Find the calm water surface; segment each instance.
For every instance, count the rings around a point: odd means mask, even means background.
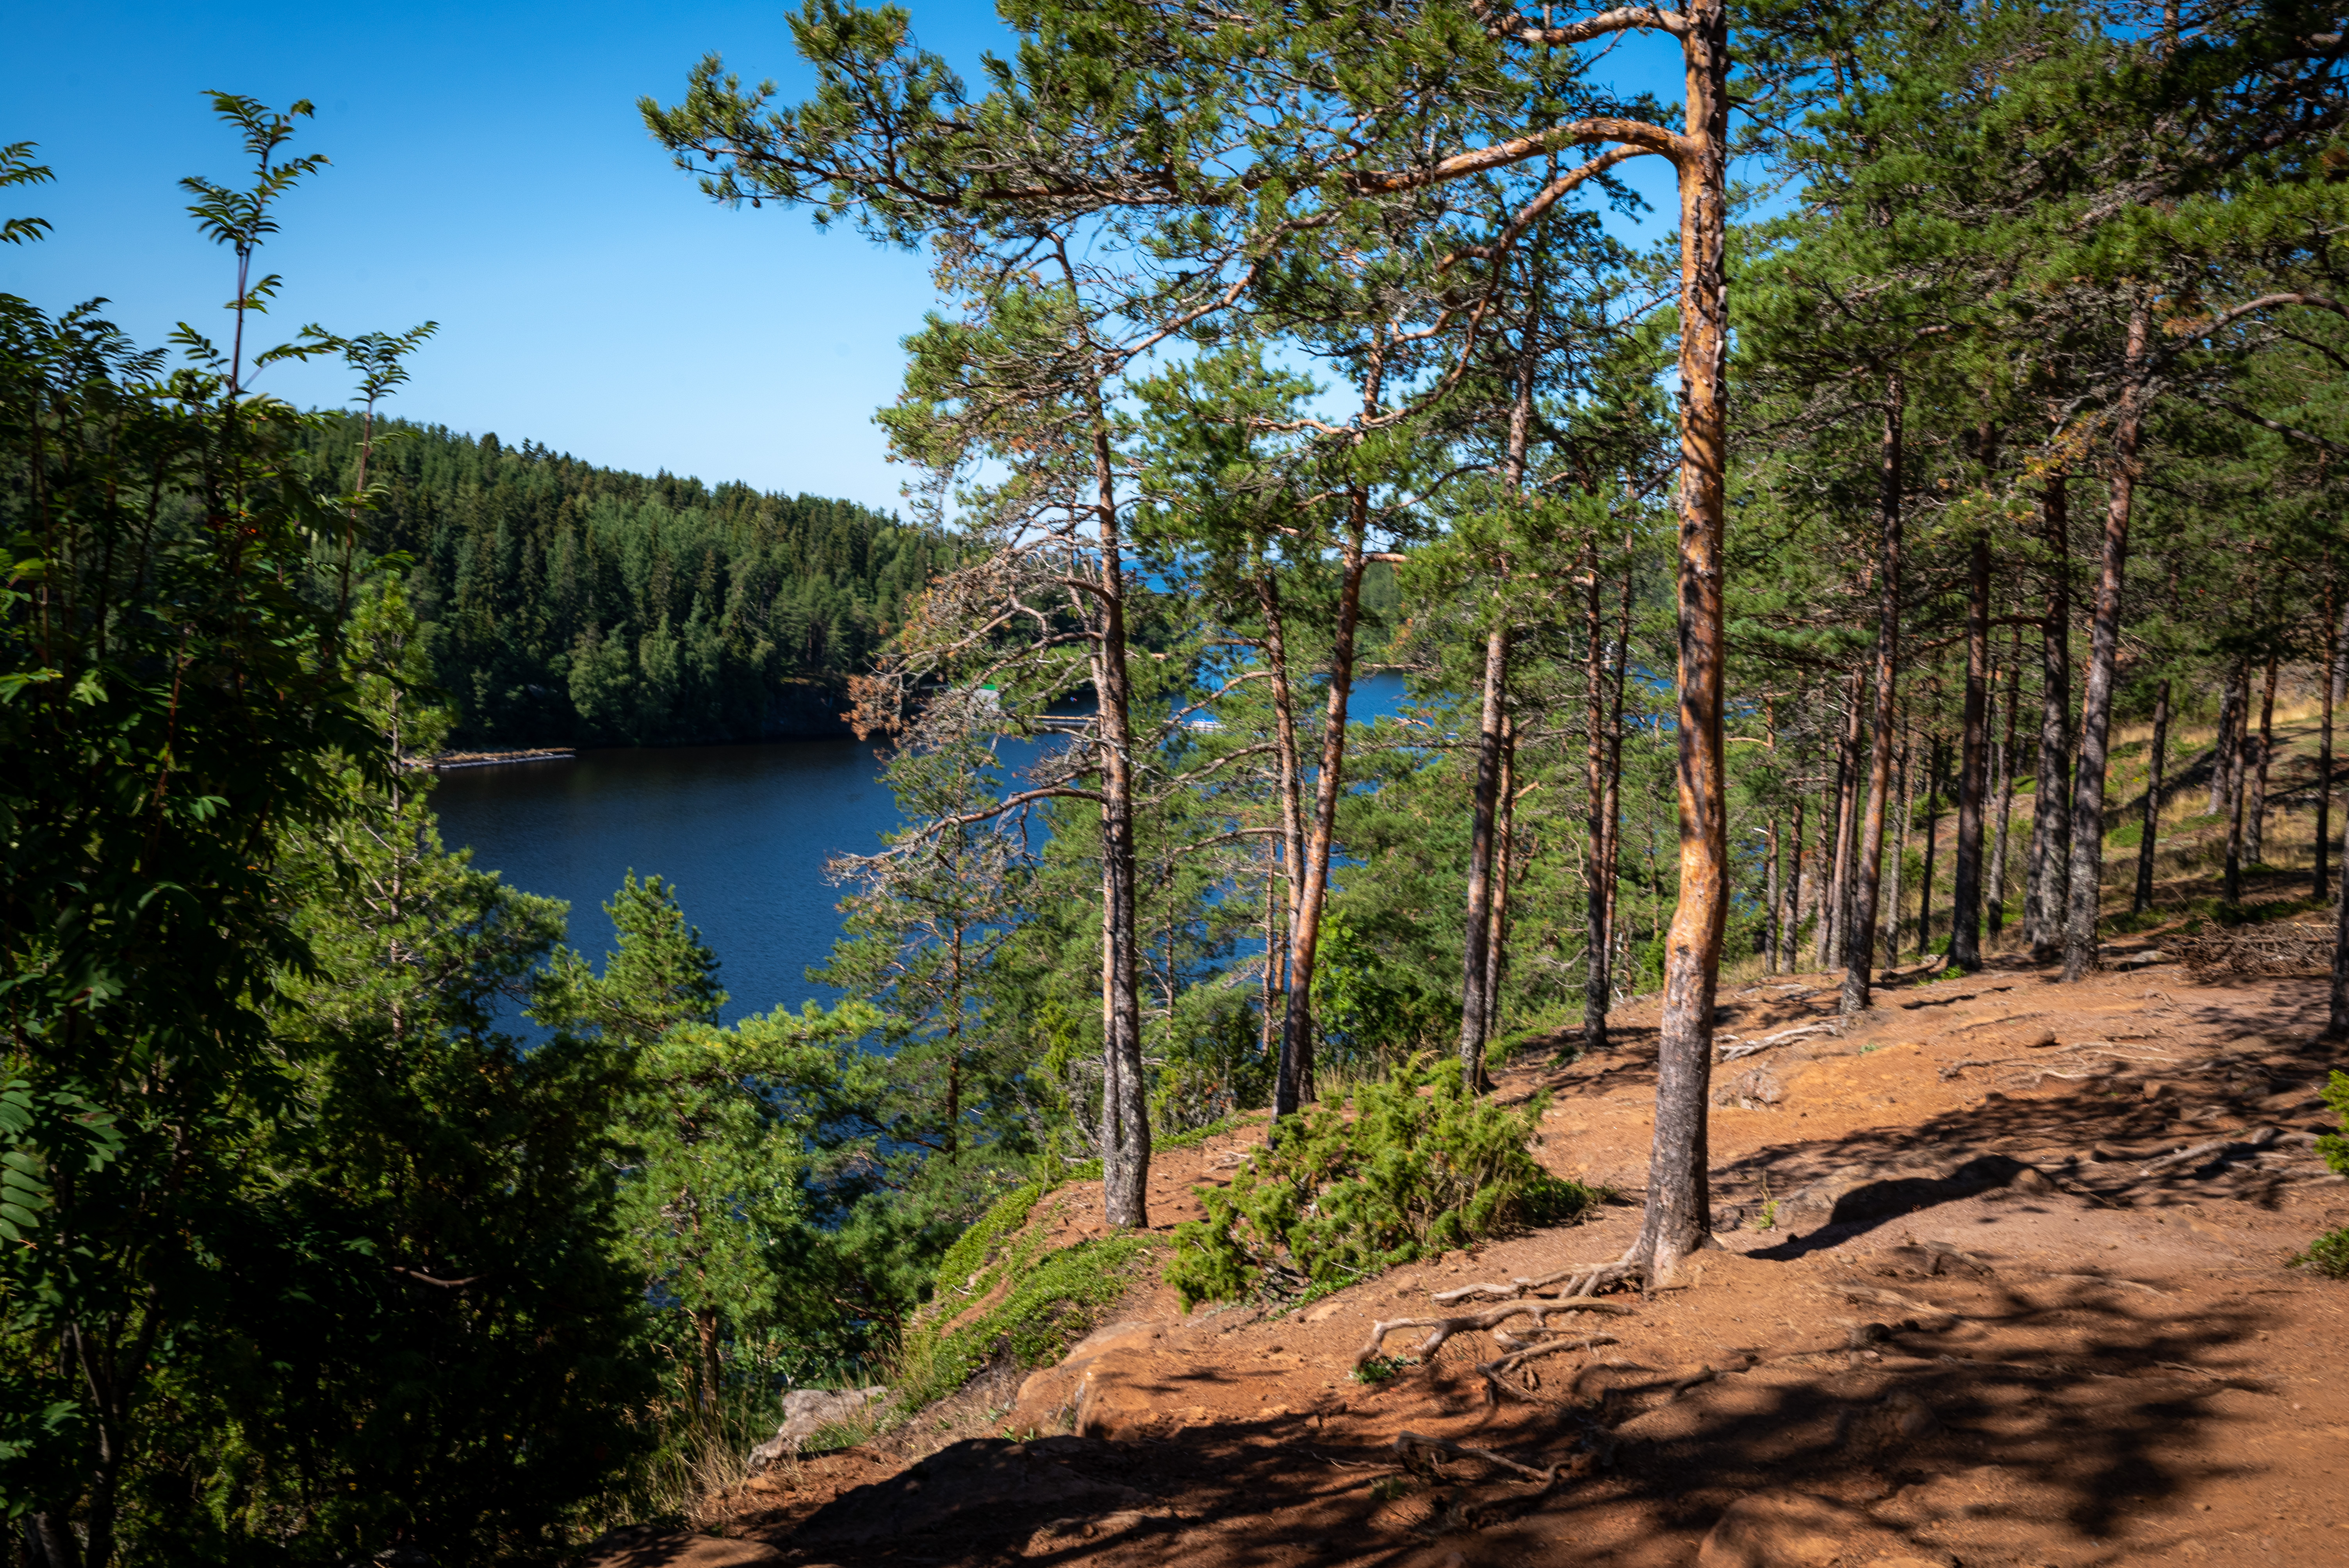
[[[570,903],[570,944],[598,962],[617,938],[603,908],[628,872],[660,875],[674,884],[685,913],[721,960],[727,1021],[837,995],[805,979],[806,968],[824,963],[840,933],[839,890],[824,881],[822,869],[835,853],[870,853],[900,820],[872,744],[843,740],[584,752],[574,760],[460,769],[442,776],[434,796],[447,845],[471,847],[476,866],[500,872],[512,886]],[[1374,675],[1359,685],[1351,712],[1364,719],[1392,712],[1402,696],[1399,676]]]

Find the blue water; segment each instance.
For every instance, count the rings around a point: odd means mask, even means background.
[[[526,892],[564,899],[571,905],[570,944],[599,962],[617,938],[602,908],[629,872],[659,874],[674,884],[685,913],[720,959],[726,1022],[836,995],[806,980],[806,969],[824,963],[840,933],[839,890],[823,880],[823,864],[836,853],[872,853],[901,821],[872,744],[819,740],[742,746],[586,751],[575,759],[457,770],[442,776],[434,796],[446,844],[472,848],[475,862]],[[1359,683],[1350,711],[1363,721],[1395,712],[1403,697],[1400,676],[1379,674]]]

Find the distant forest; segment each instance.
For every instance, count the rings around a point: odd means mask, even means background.
[[[431,631],[433,671],[459,716],[450,744],[460,748],[719,741],[836,732],[835,695],[845,675],[869,667],[874,651],[897,625],[902,603],[954,559],[951,542],[853,502],[600,468],[527,441],[516,448],[430,426],[379,421],[369,479],[383,487],[374,547],[411,555],[410,597]],[[346,487],[355,479],[361,428],[356,417],[336,419],[310,437],[326,475]]]

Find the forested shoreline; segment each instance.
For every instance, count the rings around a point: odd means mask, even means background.
[[[634,474],[388,418],[433,325],[250,346],[278,280],[256,270],[285,191],[323,175],[300,105],[212,96],[249,170],[184,187],[235,275],[229,328],[140,346],[103,318],[0,295],[6,524],[0,1219],[0,1479],[16,1562],[556,1562],[602,1526],[682,1511],[799,1386],[890,1382],[899,1419],[971,1374],[1050,1359],[1112,1306],[1154,1248],[1183,1296],[1295,1307],[1337,1281],[1584,1210],[1596,1196],[1529,1161],[1541,1114],[1483,1094],[1496,1057],[1615,1053],[1614,1003],[1658,994],[1654,1138],[1637,1240],[1566,1289],[1671,1288],[1713,1236],[1708,1128],[1719,1068],[1769,1047],[1716,1034],[1722,983],[1803,967],[1837,972],[1848,1027],[1929,956],[1946,974],[2002,957],[2076,982],[2130,929],[2199,941],[2283,911],[2346,922],[2334,737],[2349,614],[2344,476],[2349,46],[2329,16],[2299,5],[1621,9],[1568,18],[1452,0],[1327,10],[1080,3],[1018,11],[1023,48],[971,92],[895,11],[812,5],[792,24],[815,96],[786,113],[711,57],[645,123],[710,199],[791,209],[934,257],[938,294],[881,423],[920,518]],[[817,980],[843,997],[719,1025],[723,975],[658,866],[614,892],[615,953],[572,951],[567,917],[442,846],[414,758],[447,747],[757,738],[790,728],[803,688],[874,743],[905,826],[833,860],[844,933]],[[1263,1154],[1172,1237],[1153,1237],[1153,1152],[1250,1114],[1273,1121]],[[1601,221],[1630,157],[1674,166],[1679,233],[1643,249]],[[1687,100],[1673,109],[1599,75],[1609,44],[1636,31],[1677,49]],[[289,357],[343,366],[355,413],[305,413],[253,390],[257,370]],[[1097,1235],[991,1251],[1061,1186],[1100,1180]],[[1364,726],[1352,704],[1371,662],[1405,672],[1403,712]],[[1006,1306],[957,1324],[961,1295],[997,1266],[1021,1276]],[[49,176],[26,142],[0,149],[0,188],[19,196]],[[2331,1038],[2349,1037],[2349,943],[2333,938]],[[1775,205],[1731,181],[1733,160],[1770,174]]]
[[[903,619],[905,602],[954,558],[950,540],[851,502],[605,469],[525,441],[514,446],[398,420],[381,420],[372,433],[369,544],[412,559],[406,591],[430,634],[433,676],[458,715],[450,744],[469,748],[636,745],[846,735],[840,711],[848,676],[863,670]],[[333,414],[305,430],[301,440],[325,477],[349,486],[367,432],[361,415]]]

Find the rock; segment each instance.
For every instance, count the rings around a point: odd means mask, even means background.
[[[1112,1440],[1140,1435],[1142,1429],[1154,1425],[1170,1402],[1171,1384],[1185,1369],[1174,1358],[1126,1348],[1088,1359],[1074,1396],[1075,1432],[1081,1437]]]
[[[888,1391],[885,1387],[875,1386],[857,1390],[796,1389],[785,1395],[782,1403],[784,1418],[772,1438],[752,1449],[748,1459],[748,1472],[754,1476],[781,1459],[801,1452],[809,1439],[826,1428],[843,1425],[866,1414],[868,1408],[887,1398]]]
[[[1128,1320],[1103,1326],[1077,1343],[1061,1359],[1061,1366],[1072,1366],[1110,1351],[1144,1346],[1159,1337],[1164,1329],[1157,1323],[1141,1320]]]
[[[1918,1555],[1919,1548],[1857,1511],[1808,1494],[1775,1489],[1747,1494],[1732,1503],[1704,1539],[1697,1558],[1697,1568],[1837,1568]],[[1924,1558],[1936,1568],[1944,1568],[1945,1563]]]
[[[2109,965],[2112,969],[2123,971],[2133,970],[2168,962],[2168,956],[2158,948],[2143,950],[2120,957]]]
[[[1778,1106],[1786,1099],[1786,1083],[1773,1067],[1764,1066],[1748,1068],[1723,1081],[1714,1090],[1712,1102],[1718,1106],[1754,1109]]]
[[[1314,1305],[1302,1315],[1302,1321],[1308,1324],[1319,1324],[1326,1321],[1346,1309],[1346,1304],[1333,1299]]]
[[[588,1547],[580,1561],[582,1568],[759,1568],[792,1562],[789,1553],[762,1542],[668,1531],[657,1526],[639,1525],[612,1532]]]
[[[1887,1397],[1883,1403],[1885,1410],[1891,1418],[1893,1429],[1901,1438],[1918,1441],[1940,1431],[1940,1424],[1931,1408],[1921,1398],[1908,1390],[1897,1390]]]
[[[2055,1047],[2061,1043],[2053,1030],[2042,1028],[2028,1035],[2022,1042],[2025,1048],[2037,1049]]]

